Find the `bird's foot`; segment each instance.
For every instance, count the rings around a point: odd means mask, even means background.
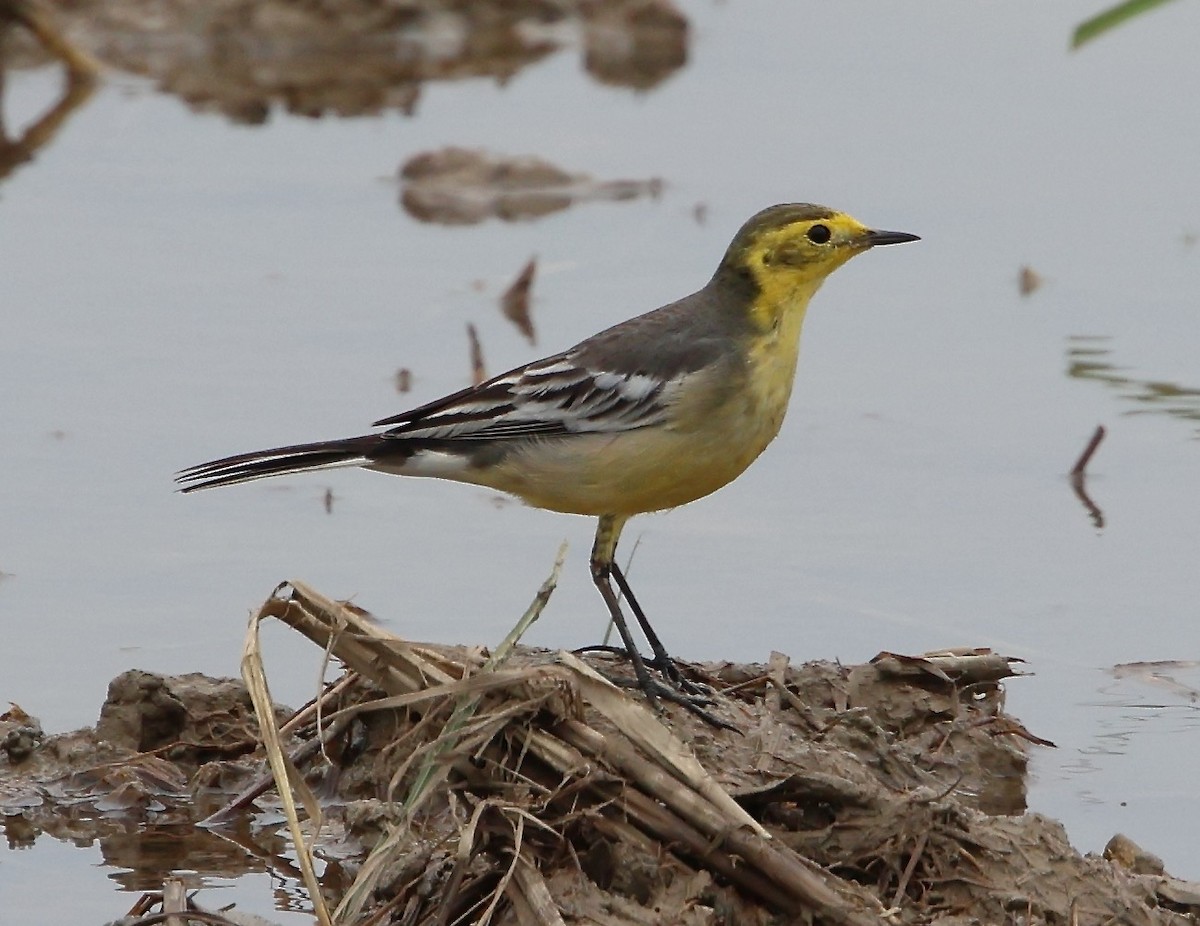
[[[594,645],[573,650],[577,654],[601,652],[623,657],[631,663],[637,677],[633,679],[601,672],[607,680],[621,688],[639,688],[645,695],[652,707],[658,708],[658,699],[682,706],[711,725],[735,731],[736,728],[704,709],[716,703],[716,693],[710,686],[695,682],[685,677],[676,663],[668,657],[664,660],[658,657],[646,659],[639,654],[632,656],[625,648],[605,645]],[[651,677],[645,669],[654,669],[662,680]]]
[[[734,732],[740,732],[738,728],[705,709],[715,703],[711,696],[687,694],[659,680],[648,677],[644,680],[634,679],[602,673],[604,677],[618,687],[627,688],[639,688],[655,711],[661,711],[660,700],[679,705],[712,726]]]
[[[644,666],[657,672],[676,690],[685,695],[706,699],[706,703],[713,703],[716,693],[712,686],[692,680],[686,677],[675,660],[663,653],[662,657],[656,655],[651,659],[637,654]],[[626,659],[633,664],[635,660],[624,647],[605,645],[593,645],[572,650],[577,655],[589,653],[605,653]]]

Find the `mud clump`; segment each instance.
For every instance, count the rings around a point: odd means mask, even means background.
[[[258,741],[258,724],[249,696],[241,680],[216,679],[197,673],[168,677],[132,669],[110,682],[95,730],[98,739],[138,754],[165,750],[174,759],[183,759],[197,765],[209,759],[254,750]]]

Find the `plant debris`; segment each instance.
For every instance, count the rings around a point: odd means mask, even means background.
[[[486,366],[481,343],[476,326],[472,323],[467,323],[466,327],[468,339],[471,373],[471,383],[476,386],[482,384],[487,378]]]
[[[530,258],[515,280],[501,296],[501,309],[504,316],[517,327],[531,345],[536,344],[536,336],[530,312],[530,293],[536,270],[536,258]]]
[[[1021,297],[1028,297],[1041,287],[1044,278],[1028,265],[1023,265],[1018,272],[1018,290]]]

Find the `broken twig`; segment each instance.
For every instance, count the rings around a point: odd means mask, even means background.
[[[530,292],[536,269],[536,258],[531,258],[514,281],[501,297],[501,308],[505,317],[514,324],[531,345],[536,343],[536,337],[530,313]]]
[[[487,379],[481,344],[476,327],[471,322],[467,326],[470,354],[472,385],[479,385]]]
[[[1075,494],[1087,511],[1092,522],[1096,529],[1102,529],[1105,523],[1103,512],[1092,500],[1088,494],[1085,487],[1086,467],[1106,434],[1106,430],[1103,425],[1098,425],[1092,437],[1070,472],[1071,485]]]
[[[1082,478],[1085,474],[1085,470],[1092,457],[1106,434],[1106,430],[1103,425],[1098,425],[1087,445],[1070,472],[1070,476]]]

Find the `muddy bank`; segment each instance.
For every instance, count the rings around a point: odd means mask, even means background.
[[[348,674],[297,715],[277,707],[283,746],[311,787],[302,830],[320,869],[320,893],[330,911],[341,903],[343,922],[414,923],[450,922],[643,924],[647,923],[938,922],[1184,923],[1200,913],[1198,886],[1169,878],[1151,854],[1119,838],[1106,858],[1076,853],[1058,822],[1024,811],[1025,766],[1030,749],[1049,748],[1003,711],[1003,680],[1017,669],[1012,661],[986,652],[912,658],[883,654],[869,665],[793,664],[777,653],[768,665],[688,664],[689,677],[715,691],[711,711],[733,730],[720,729],[673,705],[657,715],[604,678],[627,673],[619,660],[517,648],[498,666],[483,649],[408,644],[305,587],[288,585],[264,605],[264,616],[283,620],[339,655]],[[32,717],[11,710],[0,723],[0,801],[9,840],[30,841],[41,833],[76,841],[99,840],[110,863],[134,868],[143,882],[182,867],[204,875],[238,873],[267,860],[283,877],[299,878],[296,865],[283,859],[280,797],[264,767],[259,724],[243,682],[129,672],[113,681],[96,728],[45,737]]]

